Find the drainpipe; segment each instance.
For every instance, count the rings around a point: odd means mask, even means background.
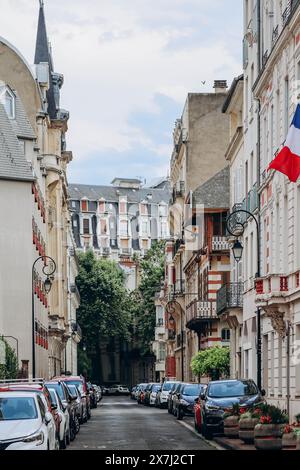
[[[286,345],[286,355],[287,359],[286,362],[287,380],[286,378],[287,384],[287,413],[290,423],[290,329],[291,325],[289,321],[288,321],[286,325],[287,344]]]

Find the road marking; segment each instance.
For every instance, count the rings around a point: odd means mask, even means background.
[[[202,440],[212,447],[216,448],[218,450],[226,450],[218,444],[216,442],[207,440],[201,435],[197,432],[195,430],[192,426],[183,421],[176,421],[180,424],[188,429],[200,439]]]

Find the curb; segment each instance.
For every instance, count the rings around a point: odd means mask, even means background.
[[[192,426],[182,421],[178,421],[179,424],[185,427],[198,437],[201,440],[211,447],[212,447],[216,450],[222,450],[222,451],[226,450],[225,446],[222,445],[217,442],[215,441],[217,440],[211,441],[207,440],[201,435],[197,432],[195,430]]]

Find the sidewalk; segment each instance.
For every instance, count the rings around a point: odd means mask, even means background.
[[[217,437],[217,436],[213,438],[215,442],[224,448],[228,450],[238,450],[251,451],[251,450],[255,451],[256,449],[254,445],[248,445],[239,439],[234,439],[223,437]],[[296,450],[297,449],[291,448],[283,448],[284,451]]]

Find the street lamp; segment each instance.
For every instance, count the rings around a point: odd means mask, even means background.
[[[38,261],[43,260],[44,264],[42,271],[46,278],[44,282],[44,287],[46,294],[50,294],[49,293],[51,289],[53,280],[53,276],[56,270],[56,264],[54,260],[50,257],[45,255],[46,256],[41,256],[35,260],[32,266],[32,377],[35,378],[35,365],[36,367],[35,360],[35,300],[34,295],[35,297],[34,279],[35,267]],[[50,262],[49,267],[46,262],[48,259]]]
[[[243,247],[241,243],[236,239],[232,248],[234,259],[235,257],[236,262],[240,262],[240,261],[242,258],[243,251]]]
[[[256,224],[257,232],[257,271],[255,276],[257,280],[260,276],[260,250],[259,227],[259,223],[256,217],[250,212],[244,209],[238,209],[231,213],[227,219],[226,223],[227,227],[227,231],[236,239],[232,248],[234,257],[237,262],[241,260],[243,251],[243,247],[238,238],[244,234],[245,228],[247,222],[247,218],[242,216],[245,215],[252,217]],[[257,307],[257,385],[260,391],[262,387],[261,373],[262,371],[261,358],[261,312],[260,307]]]

